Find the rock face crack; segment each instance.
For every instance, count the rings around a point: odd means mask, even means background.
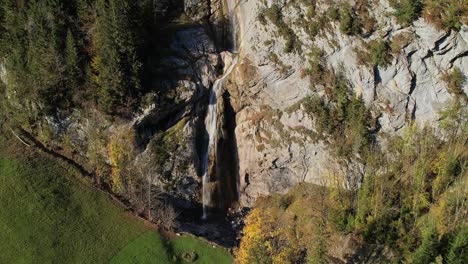
[[[465,57],[468,56],[468,50],[466,51],[465,51],[459,54],[453,58],[449,61],[450,67],[451,68],[453,67],[453,63],[457,60]]]
[[[374,85],[373,87],[374,91],[373,96],[373,100],[374,102],[377,98],[377,88],[378,86],[382,81],[380,74],[380,72],[377,65],[376,64],[373,68],[374,81]]]
[[[412,56],[418,51],[416,50],[415,50],[408,52],[408,53],[406,57],[409,64],[411,64],[412,60]]]
[[[438,51],[442,48],[440,48],[441,44],[445,42],[451,34],[452,33],[450,29],[449,31],[448,31],[439,39],[434,43],[434,49],[433,47],[432,51]]]
[[[410,84],[410,89],[407,96],[407,100],[405,108],[406,116],[406,120],[414,120],[415,118],[416,105],[416,101],[413,97],[412,95],[417,85],[417,76],[414,72],[410,70],[411,77]],[[410,107],[411,102],[414,102],[413,108],[411,110],[409,109]]]

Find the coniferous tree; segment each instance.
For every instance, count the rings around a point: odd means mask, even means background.
[[[446,260],[448,264],[459,264],[468,263],[468,227],[464,226],[460,230],[456,235],[450,246],[447,256],[447,260]]]
[[[437,255],[437,248],[439,242],[437,238],[437,231],[435,227],[430,227],[423,231],[423,235],[421,244],[413,254],[412,263],[419,264],[423,264],[430,263],[434,260]]]
[[[76,89],[78,85],[81,80],[81,74],[82,76],[80,65],[80,59],[78,50],[76,46],[74,38],[72,32],[68,29],[66,38],[65,57],[65,63],[67,78],[67,84],[71,90]]]
[[[141,63],[138,57],[138,47],[134,31],[136,23],[133,17],[136,8],[133,1],[125,0],[98,0],[97,32],[95,38],[96,54],[93,60],[93,68],[96,74],[95,81],[98,87],[97,95],[97,99],[100,109],[109,114],[125,114],[124,108],[132,107],[136,99],[140,92],[140,75]]]
[[[6,58],[5,63],[7,84],[6,91],[10,99],[10,105],[23,122],[32,122],[42,115],[52,115],[60,108],[66,108],[69,104],[69,92],[64,86],[65,69],[63,59],[63,50],[64,39],[63,34],[65,23],[65,14],[62,1],[52,0],[36,1],[25,2],[7,1],[3,6],[4,19],[2,24],[5,31],[2,37],[2,52]]]

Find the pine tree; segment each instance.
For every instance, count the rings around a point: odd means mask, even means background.
[[[468,263],[468,227],[462,227],[460,231],[458,232],[450,246],[449,251],[446,258],[448,264],[459,264]]]
[[[125,0],[111,0],[107,2],[104,0],[98,0],[97,33],[95,37],[96,55],[93,60],[93,67],[96,73],[95,81],[98,87],[98,104],[103,111],[109,114],[122,114],[122,108],[129,107],[135,100],[140,92],[140,78],[141,64],[137,53],[138,47],[134,31],[136,23],[133,17],[136,11],[135,5],[133,1]]]
[[[70,29],[67,32],[66,40],[65,53],[65,63],[67,78],[67,84],[69,88],[73,90],[77,88],[77,86],[81,80],[82,74],[80,67],[80,59],[73,35]]]
[[[432,226],[427,229],[423,231],[423,236],[421,244],[413,254],[412,259],[412,263],[417,264],[424,264],[431,263],[435,258],[438,254],[437,248],[439,242],[437,236],[437,232],[436,227]]]

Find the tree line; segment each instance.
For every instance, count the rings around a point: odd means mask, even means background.
[[[163,0],[19,0],[0,0],[0,52],[3,71],[2,78],[5,84],[5,92],[7,96],[10,117],[23,124],[32,125],[45,116],[64,116],[74,108],[92,103],[101,111],[111,116],[128,116],[138,105],[140,99],[145,90],[145,75],[150,74],[146,71],[144,58],[148,50],[148,36],[158,30],[157,24],[165,18],[163,12],[170,2]]]

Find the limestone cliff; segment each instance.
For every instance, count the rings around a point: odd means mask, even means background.
[[[241,200],[243,204],[251,204],[256,197],[274,192],[284,192],[293,185],[305,181],[324,185],[335,175],[358,182],[362,169],[358,162],[340,161],[330,155],[326,142],[313,140],[308,132],[315,130],[314,121],[301,104],[304,98],[314,94],[323,95],[326,87],[311,82],[302,72],[308,68],[308,55],[316,49],[323,50],[325,64],[345,76],[356,95],[361,96],[378,120],[382,133],[399,133],[412,119],[422,126],[425,122],[435,126],[439,110],[453,97],[447,90],[447,85],[442,79],[443,74],[457,66],[463,73],[468,71],[467,51],[468,27],[464,24],[459,31],[452,30],[447,32],[439,30],[421,18],[408,27],[401,27],[391,14],[393,10],[387,1],[369,1],[375,23],[372,30],[355,36],[341,33],[338,22],[331,20],[312,37],[304,24],[312,24],[318,17],[328,15],[329,10],[341,1],[314,1],[314,18],[309,20],[307,13],[311,4],[303,1],[261,1],[248,0],[239,2],[238,15],[240,22],[239,40],[241,61],[232,77],[230,92],[236,112],[236,138],[239,156],[239,171],[241,186]],[[386,66],[368,67],[359,56],[366,53],[368,43],[380,39],[399,45]],[[274,4],[280,8],[284,27],[289,27],[296,43],[300,43],[300,50],[285,53],[285,46],[289,40],[282,35],[278,26],[268,20],[262,23],[260,17]]]

